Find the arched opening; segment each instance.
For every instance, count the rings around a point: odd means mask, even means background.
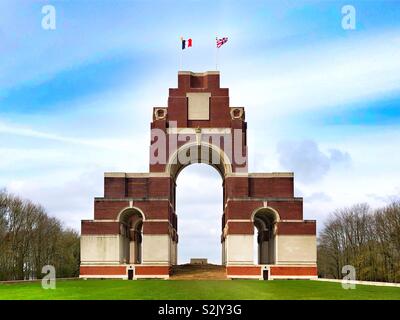
[[[224,202],[221,182],[228,174],[232,173],[232,167],[230,159],[224,151],[216,145],[205,141],[201,141],[201,133],[197,132],[196,142],[188,142],[178,148],[170,157],[166,166],[165,172],[173,178],[180,192],[175,191],[172,196],[172,204],[178,217],[177,230],[179,237],[179,251],[172,246],[171,250],[174,254],[172,261],[179,261],[179,264],[188,263],[191,258],[207,258],[211,263],[221,264],[221,218],[223,214],[223,206]],[[181,171],[187,167],[185,174],[180,176]]]
[[[223,192],[221,178],[217,171],[210,166],[205,164],[195,164],[186,167],[184,170],[181,170],[176,182],[177,187],[176,194],[176,212],[178,216],[179,244],[178,264],[183,264],[188,263],[191,258],[204,258],[208,259],[208,263],[217,264],[221,264],[221,219],[223,212]]]
[[[121,232],[122,242],[121,259],[123,263],[130,264],[141,264],[142,260],[142,240],[143,218],[144,217],[141,211],[135,208],[129,208],[124,210],[120,213],[119,217]]]
[[[253,214],[253,220],[255,228],[257,244],[256,245],[257,258],[256,260],[258,264],[274,264],[276,261],[276,223],[279,222],[279,215],[276,211],[272,209],[267,207],[263,207],[256,210]]]
[[[227,174],[232,173],[232,166],[229,158],[221,148],[212,144],[205,142],[199,143],[186,143],[173,153],[170,158],[166,167],[166,172],[170,174],[175,180],[182,169],[191,164],[200,163],[209,164],[217,170],[223,179]]]

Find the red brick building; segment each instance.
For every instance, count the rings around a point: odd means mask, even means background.
[[[104,197],[95,199],[94,220],[82,220],[81,255],[81,277],[146,278],[168,278],[172,265],[177,264],[177,246],[178,242],[177,215],[175,207],[176,179],[182,169],[188,165],[200,162],[210,164],[219,172],[223,181],[223,195],[224,209],[221,230],[222,264],[226,266],[227,277],[264,279],[268,273],[268,279],[287,278],[313,278],[317,277],[316,260],[316,220],[303,220],[303,199],[294,196],[294,182],[293,173],[247,173],[247,126],[243,107],[230,107],[229,102],[229,89],[220,87],[220,72],[193,73],[189,72],[178,72],[178,88],[169,89],[168,107],[154,108],[151,130],[149,173],[105,173],[104,184]],[[258,239],[258,262],[254,263],[253,251],[254,237]]]

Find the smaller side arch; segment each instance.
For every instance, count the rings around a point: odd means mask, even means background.
[[[251,216],[251,220],[254,224],[256,237],[257,241],[257,246],[258,264],[264,265],[267,264],[275,264],[277,260],[277,245],[276,236],[277,224],[280,220],[279,213],[274,209],[270,207],[260,207],[253,211]]]
[[[120,227],[120,232],[121,240],[120,257],[121,263],[128,264],[141,264],[142,260],[142,239],[143,221],[145,221],[145,216],[142,210],[136,207],[126,207],[120,211],[117,217]]]
[[[119,213],[118,213],[116,221],[121,222],[123,221],[120,219],[124,219],[124,217],[129,216],[131,212],[132,213],[134,214],[135,212],[141,215],[142,220],[144,221],[146,220],[144,212],[139,208],[134,206],[131,206],[123,208]]]
[[[281,222],[280,221],[280,216],[277,210],[271,207],[267,206],[263,206],[254,210],[251,215],[251,221],[254,222],[255,216],[258,213],[268,213],[273,215],[275,223]]]

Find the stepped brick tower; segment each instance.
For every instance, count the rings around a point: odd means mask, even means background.
[[[176,180],[181,170],[192,163],[206,163],[214,167],[219,173],[223,182],[223,207],[221,231],[222,261],[228,278],[280,279],[285,278],[311,279],[317,277],[316,258],[316,220],[303,220],[303,198],[294,197],[294,178],[291,172],[248,173],[247,146],[247,126],[244,108],[229,106],[229,89],[220,87],[220,72],[195,73],[181,70],[178,74],[178,87],[169,89],[168,107],[154,107],[151,125],[149,173],[126,173],[120,172],[104,173],[104,197],[94,199],[94,220],[82,220],[81,255],[80,276],[84,278],[168,278],[173,265],[177,264],[178,244],[178,214],[175,210]],[[254,237],[257,237],[258,257],[254,257]]]

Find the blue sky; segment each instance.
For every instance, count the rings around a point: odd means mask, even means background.
[[[222,85],[230,88],[231,106],[245,106],[249,130],[250,171],[295,171],[297,196],[304,196],[305,219],[317,219],[320,230],[328,214],[336,208],[362,202],[378,207],[399,196],[400,190],[400,4],[395,1],[220,1],[87,1],[4,1],[0,2],[0,186],[43,204],[51,214],[60,218],[68,225],[79,230],[80,219],[91,219],[93,212],[93,197],[102,195],[104,171],[140,172],[148,170],[149,125],[152,107],[167,105],[168,87],[175,87],[181,56],[179,36],[192,37],[194,47],[183,52],[182,70],[202,71],[215,69],[215,35],[228,36],[230,41],[219,51],[219,65]],[[184,262],[193,256],[205,256],[218,263],[220,254],[219,239],[222,188],[219,176],[211,167],[194,165],[185,169],[178,179],[178,208],[180,236],[180,261]],[[44,30],[41,25],[42,5],[52,4],[56,10],[56,30]],[[342,29],[342,5],[352,4],[356,10],[356,30]],[[142,153],[135,152],[133,147],[143,149]],[[194,199],[193,194],[200,195],[200,200]]]

